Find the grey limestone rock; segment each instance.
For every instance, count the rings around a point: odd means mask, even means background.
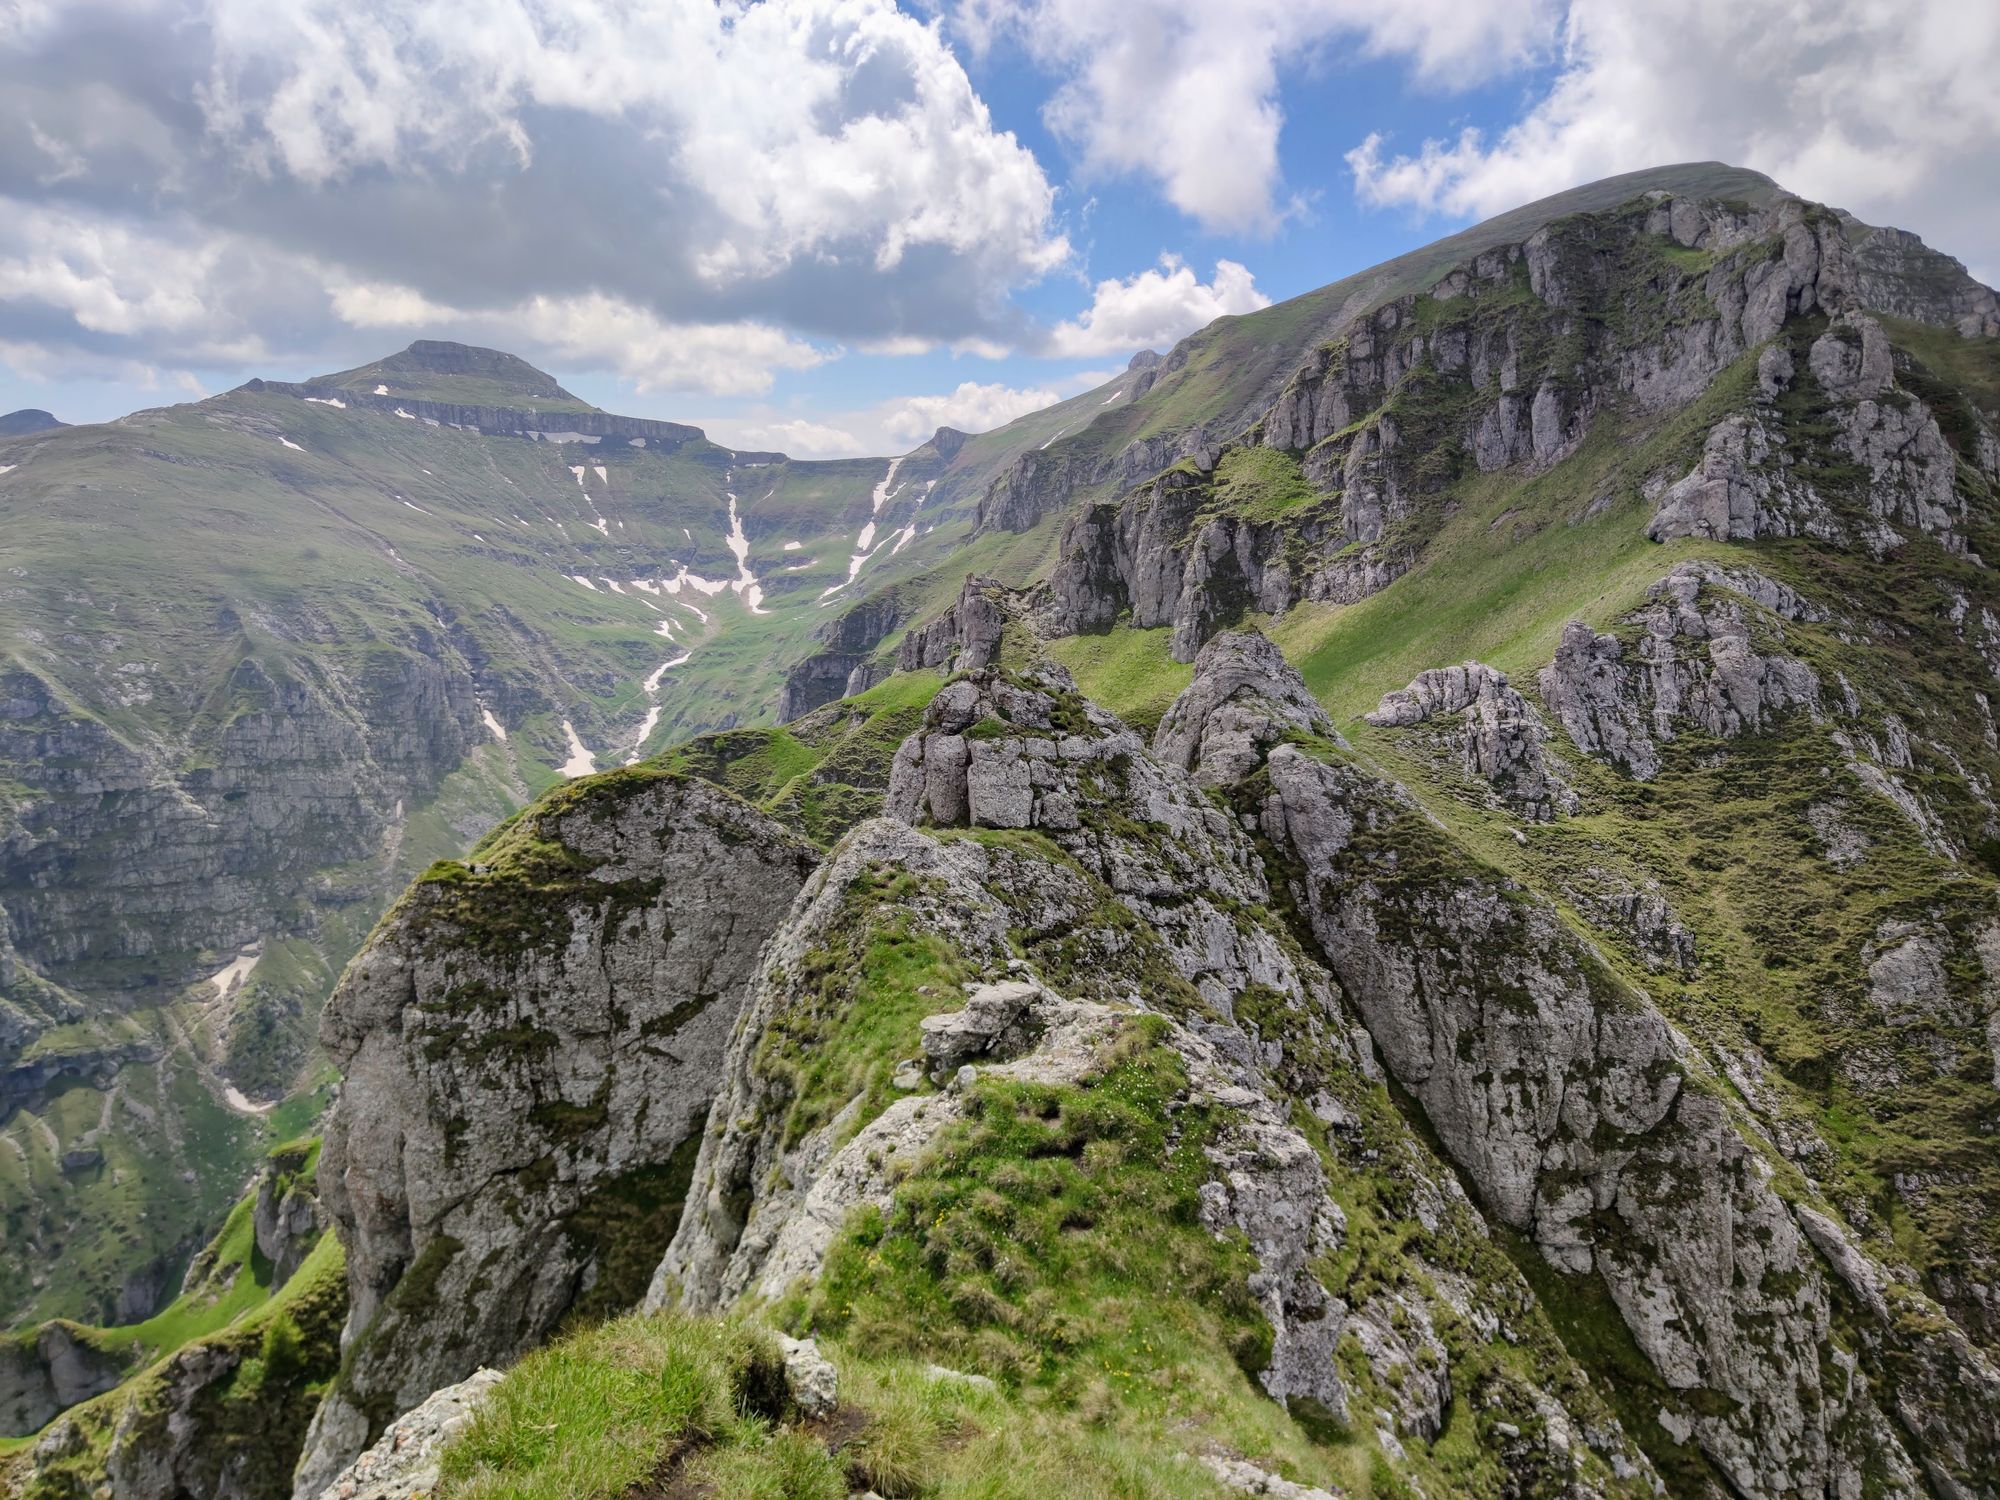
[[[1302,686],[1287,679],[1285,696],[1274,696],[1266,689],[1283,657],[1276,646],[1260,634],[1231,632],[1214,637],[1196,657],[1196,674],[1189,692],[1178,697],[1155,731],[1151,750],[1164,764],[1192,772],[1200,785],[1227,785],[1255,768],[1266,750],[1294,733],[1340,740],[1324,709]]]
[[[1460,752],[1465,773],[1487,781],[1502,801],[1533,821],[1551,821],[1558,812],[1575,813],[1579,801],[1543,752],[1548,733],[1537,710],[1510,685],[1506,674],[1474,660],[1457,666],[1425,670],[1406,688],[1386,693],[1366,721],[1379,727],[1409,728],[1439,717],[1460,716]]]
[[[1795,708],[1818,714],[1821,686],[1811,666],[1778,651],[1762,652],[1753,645],[1752,628],[1759,616],[1744,610],[1747,601],[1779,618],[1813,618],[1814,608],[1790,590],[1748,570],[1722,570],[1706,562],[1681,563],[1649,591],[1649,604],[1626,619],[1639,630],[1629,648],[1617,635],[1596,633],[1577,620],[1564,626],[1554,659],[1539,676],[1541,697],[1580,751],[1602,753],[1640,781],[1651,779],[1660,769],[1659,743],[1674,740],[1678,726],[1689,726],[1720,739],[1758,731],[1771,716]]]
[[[507,1362],[536,1345],[586,1296],[608,1311],[640,1297],[631,1238],[665,1232],[682,1194],[687,1155],[717,1086],[724,1048],[764,941],[778,925],[817,858],[812,848],[730,794],[701,781],[624,773],[599,783],[576,782],[527,814],[522,833],[562,852],[561,876],[470,871],[413,887],[350,967],[323,1017],[322,1040],[345,1079],[326,1129],[318,1184],[348,1257],[347,1374],[318,1412],[296,1489],[310,1495],[366,1446],[392,1417],[483,1364]]]
[[[1746,1495],[1791,1495],[1798,1484],[1848,1489],[1871,1471],[1894,1493],[1920,1494],[1916,1465],[1860,1368],[1823,1365],[1836,1300],[1807,1237],[1682,1040],[1638,993],[1620,988],[1547,907],[1469,862],[1457,876],[1409,878],[1379,851],[1390,828],[1421,843],[1442,841],[1409,799],[1358,767],[1323,764],[1291,744],[1270,752],[1262,827],[1293,862],[1292,888],[1318,943],[1396,1080],[1411,1093],[1492,1214],[1527,1235],[1556,1267],[1600,1279],[1644,1352],[1672,1390],[1727,1395],[1727,1409],[1693,1400],[1665,1412]]]
[[[367,1451],[359,1456],[322,1489],[301,1500],[420,1500],[436,1491],[441,1478],[439,1464],[443,1451],[472,1421],[503,1376],[496,1370],[482,1368],[458,1383],[435,1391],[419,1405],[398,1417]]]
[[[813,1338],[795,1339],[781,1335],[778,1340],[787,1391],[800,1414],[808,1419],[826,1415],[838,1405],[838,1376],[836,1368],[822,1353]]]
[[[98,1345],[79,1326],[54,1319],[34,1329],[32,1336],[11,1336],[0,1342],[0,1433],[12,1438],[33,1434],[66,1409],[115,1386],[127,1372],[128,1360]]]

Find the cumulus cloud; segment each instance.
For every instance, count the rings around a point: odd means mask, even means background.
[[[805,418],[794,418],[785,420],[734,421],[726,419],[702,423],[709,436],[741,451],[778,451],[794,458],[823,459],[861,456],[868,450],[863,440],[844,427]]]
[[[718,392],[759,389],[742,365],[798,369],[836,341],[990,342],[1007,335],[1007,296],[1069,258],[1053,218],[1054,191],[1030,152],[994,122],[937,30],[877,0],[442,0],[415,6],[380,0],[78,0],[65,6],[6,6],[0,32],[0,201],[65,215],[59,257],[15,258],[0,296],[0,336],[43,345],[64,341],[140,359],[187,356],[180,342],[199,329],[236,328],[235,347],[334,346],[352,327],[412,326],[433,309],[470,321],[525,317],[530,354],[579,357],[647,384],[686,384],[714,371]],[[247,254],[260,264],[258,296],[232,299],[224,263]],[[142,241],[174,250],[188,274],[167,274],[126,250]]]
[[[911,447],[927,439],[938,426],[948,426],[974,434],[990,430],[1060,400],[1056,392],[1045,388],[1015,389],[999,383],[983,384],[967,381],[946,394],[906,397],[888,404],[880,415],[880,428],[892,439]]]
[[[1124,279],[1108,279],[1097,283],[1092,304],[1079,318],[1059,324],[1050,332],[1044,352],[1061,357],[1093,357],[1112,354],[1129,354],[1143,348],[1165,348],[1220,316],[1246,313],[1270,305],[1271,299],[1256,289],[1253,276],[1241,263],[1219,259],[1212,280],[1205,284],[1175,255],[1162,255],[1160,266]]]
[[[533,296],[509,307],[472,311],[438,304],[409,288],[381,283],[337,287],[330,298],[336,314],[351,326],[444,334],[464,341],[528,345],[565,367],[607,371],[632,381],[639,391],[690,390],[719,395],[755,395],[769,390],[775,371],[806,369],[825,361],[831,354],[771,326],[748,321],[725,324],[666,323],[642,307],[599,294],[564,297]]]
[[[939,425],[973,433],[986,432],[1063,399],[1056,389],[965,381],[949,392],[895,397],[863,409],[817,413],[809,417],[765,407],[726,416],[695,418],[712,439],[738,449],[775,449],[800,458],[838,458],[865,455],[886,456],[906,452],[928,439]],[[1056,382],[1066,389],[1078,386],[1076,376]]]
[[[1064,80],[1044,112],[1049,127],[1078,150],[1087,172],[1140,174],[1155,179],[1171,203],[1213,229],[1267,229],[1282,215],[1280,73],[1284,67],[1335,45],[1367,58],[1402,58],[1425,84],[1460,84],[1495,75],[1527,60],[1552,37],[1556,8],[1552,0],[1501,0],[1476,6],[1448,0],[1230,0],[959,0],[953,23],[979,48],[1011,37],[1038,63]]]
[[[1695,0],[1667,7],[1641,0],[1574,0],[1567,13],[1561,70],[1519,119],[1492,137],[1473,129],[1399,153],[1372,133],[1347,155],[1361,201],[1457,215],[1485,215],[1578,183],[1670,161],[1715,158],[1763,171],[1793,191],[1846,208],[1869,220],[1911,228],[1992,276],[2000,271],[2000,233],[1989,191],[2000,133],[2000,8],[1985,4],[1886,6],[1867,0],[1794,0],[1779,14],[1735,0]]]

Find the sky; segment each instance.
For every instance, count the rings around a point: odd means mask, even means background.
[[[291,379],[363,364],[420,337],[457,338],[522,354],[601,407],[704,425],[719,442],[817,457],[905,452],[941,424],[979,431],[1091,386],[1208,322],[1312,289],[1511,206],[1618,171],[1713,158],[1766,172],[1797,193],[1917,232],[1992,284],[2000,269],[2000,4],[1975,0],[904,0],[0,0],[0,412],[31,405],[80,422],[217,393],[255,375]]]

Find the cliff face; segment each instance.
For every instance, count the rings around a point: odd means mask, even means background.
[[[809,846],[728,793],[700,781],[636,770],[585,783],[537,806],[464,864],[443,864],[412,889],[343,979],[322,1020],[322,1043],[345,1077],[328,1123],[319,1181],[348,1257],[349,1308],[342,1379],[316,1418],[298,1484],[309,1495],[430,1391],[527,1351],[572,1312],[616,1310],[639,1297],[651,1265],[643,1247],[664,1238],[678,1213],[700,1123],[758,950],[781,919],[815,858]]]
[[[296,1495],[367,1483],[525,1485],[519,1467],[572,1441],[634,1447],[610,1494],[755,1492],[743,1466],[789,1452],[828,1494],[946,1490],[974,1463],[1113,1493],[2000,1496],[2000,1171],[1989,1149],[2000,1086],[2000,685],[2000,443],[1991,295],[1921,244],[1777,194],[1711,198],[1689,185],[1515,219],[1268,321],[1231,320],[1126,373],[1073,433],[1051,418],[985,498],[983,568],[864,586],[1002,444],[944,433],[912,460],[842,467],[845,516],[772,729],[742,726],[549,794],[465,861],[433,866],[349,967],[322,1030],[343,1078],[315,1198],[275,1178],[250,1211],[259,1255],[311,1277],[322,1218],[346,1252],[345,1358],[304,1442]],[[179,1351],[152,1407],[86,1399],[32,1464],[130,1492],[275,1493],[267,1470],[217,1468],[188,1436],[264,1422],[212,1399],[248,1367],[204,1348]],[[261,666],[226,723],[258,757],[364,757],[390,789],[493,702],[495,652],[438,612],[471,687],[429,686],[423,744],[279,745],[274,724],[314,712]],[[65,1075],[43,1047],[73,1004],[0,934],[0,1026],[28,1091]],[[23,1422],[107,1378],[59,1328],[9,1367]],[[104,716],[33,708],[14,719],[74,779]],[[272,817],[272,849],[361,814],[362,794],[327,786]],[[732,522],[799,481],[741,455],[715,473]],[[665,1369],[717,1403],[676,1427],[648,1403]],[[549,1394],[613,1369],[609,1430]],[[214,824],[194,776],[146,816]],[[751,610],[749,592],[704,580],[698,608]],[[489,359],[463,374],[506,388],[535,376]],[[475,440],[406,406],[417,440]],[[642,1311],[571,1339],[558,1329],[639,1304]],[[566,577],[572,603],[609,590],[603,573]],[[238,802],[283,797],[239,767]],[[680,608],[657,582],[642,625]],[[10,701],[54,701],[35,673]],[[19,924],[48,945],[47,905]]]
[[[1334,328],[1240,430],[1190,432],[1163,450],[1158,436],[1128,446],[1078,480],[1050,453],[989,506],[985,525],[1015,530],[1085,490],[1093,497],[1067,520],[1039,620],[1055,636],[1100,629],[1122,618],[1138,628],[1172,626],[1172,655],[1187,662],[1216,631],[1250,613],[1282,614],[1300,602],[1351,603],[1376,593],[1414,564],[1450,507],[1448,492],[1472,475],[1549,469],[1578,451],[1601,415],[1656,416],[1690,406],[1749,351],[1762,349],[1755,400],[1711,426],[1701,463],[1659,494],[1653,537],[1814,536],[1893,549],[1907,527],[1963,548],[1964,502],[1956,489],[1955,454],[1921,395],[1899,383],[1887,333],[1864,307],[1978,332],[1992,296],[1944,258],[1793,199],[1753,209],[1655,192],[1618,208],[1563,219],[1491,248]],[[1989,436],[1968,455],[1989,484],[2000,480],[2000,454]],[[1025,505],[1017,492],[1039,483],[1047,504]],[[1850,519],[1850,490],[1868,514]]]
[[[0,1489],[33,1500],[90,1493],[130,1500],[178,1500],[185,1495],[250,1500],[285,1493],[312,1411],[340,1363],[339,1330],[344,1298],[338,1244],[325,1235],[313,1175],[318,1143],[307,1139],[275,1150],[221,1232],[191,1259],[175,1302],[159,1319],[108,1329],[53,1321],[13,1341],[0,1359],[0,1414],[8,1434],[34,1437],[0,1464]]]
[[[899,754],[884,818],[857,828],[815,875],[767,953],[725,1070],[684,1218],[655,1280],[651,1302],[696,1310],[803,1296],[822,1335],[849,1327],[847,1259],[860,1221],[888,1226],[876,1253],[911,1233],[940,1255],[952,1230],[908,1218],[905,1207],[1016,1090],[1054,1118],[1145,1054],[1179,1080],[1151,1104],[1188,1150],[1185,1211],[1197,1241],[1242,1246],[1239,1290],[1216,1289],[1221,1316],[1244,1327],[1237,1354],[1263,1393],[1297,1413],[1375,1431],[1386,1452],[1437,1439],[1458,1393],[1474,1387],[1499,1424],[1476,1446],[1484,1472],[1545,1465],[1588,1486],[1640,1490],[1646,1462],[1587,1388],[1566,1384],[1566,1355],[1545,1335],[1523,1380],[1488,1369],[1478,1353],[1498,1317],[1536,1319],[1530,1293],[1486,1237],[1447,1169],[1383,1108],[1367,1040],[1333,980],[1268,910],[1274,894],[1251,837],[1181,770],[1153,758],[1138,734],[1081,699],[1061,672],[980,670],[949,685]],[[1008,1342],[1037,1336],[997,1304],[972,1310],[927,1329],[922,1346],[938,1358],[988,1369]],[[1385,1255],[1383,1213],[1408,1225],[1395,1267],[1360,1281],[1332,1275],[1331,1265]],[[1144,1201],[1149,1163],[1131,1157],[1104,1189]],[[1277,711],[1280,729],[1326,728],[1309,698]],[[1036,1279],[995,1266],[1005,1300]],[[1238,719],[1225,730],[1251,745],[1256,733]]]
[[[652,1301],[697,1310],[805,1297],[837,1329],[840,1317],[814,1292],[866,1215],[911,1234],[898,1206],[979,1111],[980,1087],[1087,1088],[1122,1028],[1149,1014],[1190,1080],[1182,1108],[1217,1111],[1203,1223],[1242,1230],[1261,1270],[1250,1282],[1272,1334],[1260,1386],[1293,1409],[1354,1415],[1396,1390],[1377,1420],[1404,1450],[1436,1438],[1469,1351],[1461,1328],[1472,1303],[1521,1297],[1504,1258],[1467,1283],[1440,1224],[1416,1241],[1432,1301],[1405,1289],[1391,1308],[1315,1272],[1345,1244],[1340,1204],[1384,1167],[1342,1150],[1377,1057],[1473,1192],[1451,1209],[1450,1172],[1406,1136],[1395,1159],[1430,1183],[1434,1213],[1478,1236],[1514,1231],[1564,1305],[1609,1308],[1648,1372],[1617,1404],[1650,1455],[1677,1477],[1706,1471],[1746,1496],[1986,1485],[2000,1425],[2000,1371],[1907,1274],[1865,1252],[1826,1201],[1781,1184],[1765,1136],[1705,1057],[1531,893],[1456,849],[1404,792],[1352,762],[1295,672],[1259,637],[1215,639],[1150,747],[1052,673],[977,672],[950,685],[899,754],[884,821],[859,828],[815,876],[767,953],[710,1118],[687,1211],[653,1285]],[[1572,1408],[1567,1419],[1592,1433],[1575,1472],[1651,1474],[1606,1413]],[[929,956],[892,996],[869,977],[871,941],[886,930]],[[849,1047],[864,1003],[896,1039],[830,1070],[814,1057]],[[1328,1129],[1302,1137],[1274,1103],[1297,1099]]]

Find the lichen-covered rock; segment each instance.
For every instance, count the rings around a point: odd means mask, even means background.
[[[300,1500],[420,1500],[436,1491],[440,1481],[440,1461],[444,1448],[469,1425],[503,1375],[493,1369],[480,1369],[459,1383],[435,1391],[418,1406],[398,1417],[372,1446],[319,1491]]]
[[[1649,603],[1626,620],[1639,629],[1629,648],[1617,635],[1596,633],[1577,620],[1565,624],[1553,662],[1539,674],[1539,688],[1544,701],[1580,751],[1601,753],[1639,780],[1649,780],[1660,771],[1659,742],[1672,741],[1681,724],[1721,739],[1759,731],[1773,715],[1795,708],[1818,713],[1821,684],[1810,665],[1777,651],[1760,652],[1752,642],[1756,613],[1745,614],[1744,602],[1755,602],[1775,617],[1811,608],[1790,590],[1746,570],[1726,571],[1699,561],[1680,564],[1649,590]]]
[[[131,1360],[123,1352],[104,1346],[79,1326],[54,1319],[24,1333],[10,1335],[0,1342],[0,1436],[21,1437],[37,1432],[61,1412],[114,1386],[124,1377]]]
[[[1199,653],[1191,689],[1178,697],[1153,734],[1152,753],[1165,764],[1192,773],[1200,785],[1225,785],[1251,772],[1269,748],[1296,733],[1341,741],[1324,709],[1300,683],[1285,698],[1272,697],[1266,689],[1283,657],[1275,645],[1258,633],[1232,632],[1214,637]]]
[[[974,670],[994,665],[998,661],[1003,631],[1010,613],[1017,607],[1008,590],[993,580],[968,575],[957,601],[938,618],[907,633],[898,651],[897,670],[906,672],[929,669]]]
[[[253,1236],[259,1252],[270,1262],[273,1285],[283,1285],[301,1265],[327,1221],[311,1179],[294,1177],[272,1162],[259,1177],[252,1214]]]
[[[579,1306],[612,1310],[636,1300],[680,1205],[695,1133],[715,1093],[723,1051],[758,953],[815,863],[815,851],[764,815],[707,782],[630,770],[564,787],[529,812],[471,866],[444,866],[411,890],[349,969],[327,1010],[321,1036],[345,1083],[326,1127],[319,1186],[346,1251],[351,1302],[344,1378],[318,1413],[297,1486],[301,1496],[323,1485],[402,1412],[478,1367],[519,1357]]]
[[[1426,1279],[1342,1290],[1323,1271],[1348,1243],[1335,1173],[1391,1173],[1425,1224],[1483,1237],[1471,1208],[1411,1136],[1392,1133],[1364,1151],[1347,1146],[1373,1071],[1338,991],[1264,908],[1271,894],[1251,838],[1177,766],[1160,762],[1120,721],[1078,698],[1065,674],[1048,668],[1024,675],[984,671],[949,684],[896,760],[888,817],[856,828],[815,875],[770,947],[729,1056],[683,1218],[648,1300],[700,1311],[806,1293],[859,1215],[887,1224],[900,1186],[926,1173],[939,1142],[968,1122],[972,1094],[994,1081],[1083,1088],[1110,1068],[1137,1015],[1149,1012],[1187,1079],[1171,1109],[1211,1121],[1198,1217],[1209,1232],[1246,1243],[1257,1267],[1248,1289],[1271,1334],[1256,1371],[1265,1391],[1299,1410],[1359,1420],[1352,1370],[1365,1370],[1372,1418],[1395,1441],[1438,1437],[1456,1396],[1457,1348],[1443,1331],[1470,1319],[1498,1337],[1486,1303],[1532,1317],[1511,1280],[1475,1291],[1460,1268],[1428,1266]],[[892,1004],[837,963],[885,931],[945,964],[963,999],[940,984],[903,1046],[922,1053],[934,1093],[914,1068],[822,1098],[796,1049],[838,1039],[857,1004]],[[1230,681],[1251,682],[1260,645],[1226,638],[1204,652],[1218,679],[1162,726],[1176,757],[1214,746],[1224,761],[1303,722],[1316,734],[1325,722],[1302,690],[1259,706],[1237,700]],[[1575,1475],[1649,1472],[1607,1415],[1578,1415],[1598,1437],[1560,1460]],[[1301,1126],[1300,1107],[1330,1133],[1322,1147]]]
[[[1932,536],[1950,551],[1964,552],[1965,501],[1957,490],[1957,458],[1926,403],[1896,385],[1894,357],[1887,334],[1875,319],[1849,307],[1806,349],[1801,363],[1784,344],[1773,344],[1760,355],[1758,392],[1750,409],[1728,415],[1711,429],[1698,465],[1661,495],[1647,531],[1656,540],[1684,537],[1745,541],[1771,537],[1807,537],[1882,555],[1903,543],[1898,527]],[[1825,410],[1818,427],[1790,426],[1778,401],[1803,378]],[[1837,464],[1852,470],[1851,481],[1829,476]]]
[[[1579,799],[1551,766],[1543,748],[1548,733],[1537,711],[1511,686],[1505,673],[1475,661],[1421,672],[1408,687],[1385,694],[1366,721],[1379,727],[1408,728],[1438,717],[1460,715],[1463,771],[1488,782],[1502,801],[1535,821],[1551,821],[1558,812],[1575,813]]]
[[[1546,906],[1471,860],[1447,854],[1445,839],[1407,798],[1358,767],[1320,762],[1295,745],[1279,745],[1262,768],[1264,833],[1293,862],[1292,893],[1392,1074],[1413,1096],[1494,1217],[1522,1231],[1556,1267],[1601,1280],[1638,1345],[1672,1392],[1689,1394],[1660,1418],[1694,1440],[1740,1492],[1759,1496],[1857,1488],[1864,1473],[1893,1493],[1921,1493],[1920,1467],[1854,1356],[1833,1349],[1837,1302],[1804,1231],[1686,1044],[1642,996],[1619,985]],[[1983,1395],[1956,1429],[1966,1453],[1995,1420]],[[1892,1364],[1887,1391],[1907,1377]]]

